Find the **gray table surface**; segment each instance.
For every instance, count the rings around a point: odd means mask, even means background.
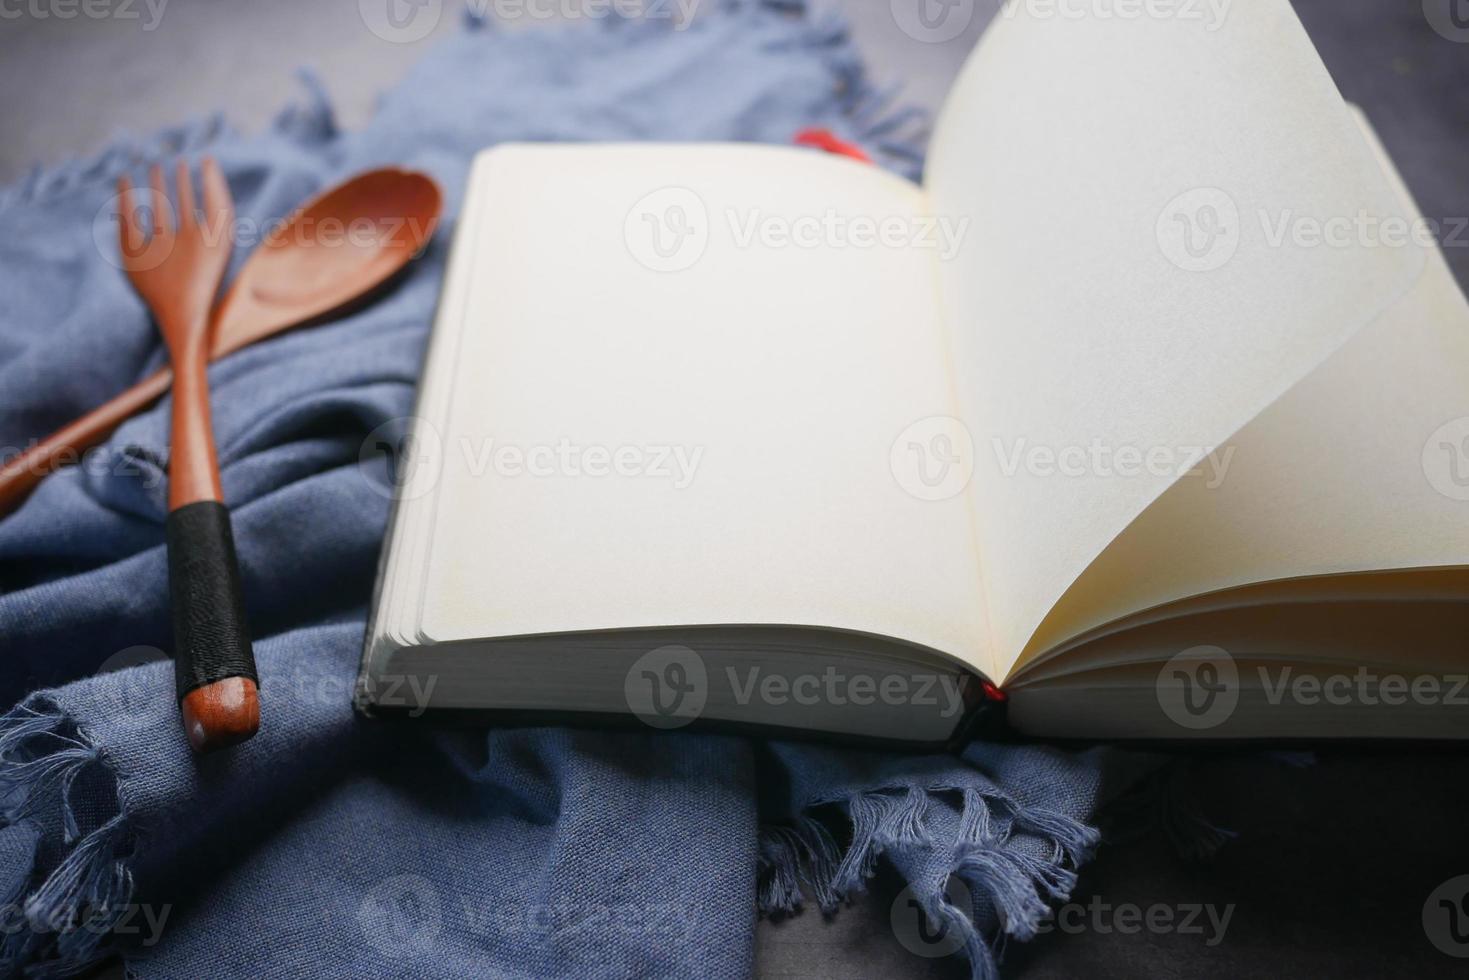
[[[136,18],[61,17],[59,0],[0,5],[0,183],[11,181],[31,167],[95,150],[120,131],[141,133],[225,106],[231,123],[250,132],[300,92],[294,67],[309,64],[319,71],[346,127],[367,119],[377,93],[397,80],[436,37],[454,29],[465,0],[447,0],[434,31],[415,43],[387,43],[366,29],[356,2],[303,3],[298,0],[135,0]],[[1294,0],[1345,97],[1365,107],[1427,216],[1451,227],[1469,217],[1469,28],[1453,39],[1433,30],[1420,0]],[[1406,967],[1423,976],[1455,963],[1423,948],[1422,934],[1407,927],[1392,941],[1363,953],[1349,938],[1360,930],[1330,894],[1300,906],[1263,898],[1245,909],[1245,940],[1227,954],[1146,935],[1049,936],[1021,957],[1024,976],[1245,976],[1297,955],[1300,934],[1322,944],[1310,961],[1339,975],[1371,976]],[[897,883],[879,880],[872,896],[827,922],[814,913],[758,928],[757,965],[761,977],[951,977],[963,974],[955,961],[916,958],[897,942],[888,918]],[[1450,831],[1444,816],[1469,804],[1462,790],[1463,760],[1346,755],[1330,759],[1317,775],[1271,784],[1298,823],[1273,824],[1263,862],[1279,864],[1311,848],[1313,820],[1332,820],[1353,788],[1392,774],[1394,792],[1417,800],[1419,820],[1428,807],[1428,830]],[[845,12],[876,80],[902,82],[904,99],[936,109],[969,50],[999,5],[998,0],[956,0],[956,12],[970,15],[966,29],[943,43],[919,43],[899,29],[888,0],[830,0]],[[1181,871],[1154,848],[1116,850],[1083,878],[1083,891],[1148,905],[1148,896],[1196,897],[1237,886],[1275,897],[1313,889],[1263,872],[1255,884]],[[1469,283],[1469,228],[1445,250],[1462,284]],[[1422,874],[1397,867],[1409,897],[1434,865],[1421,854]],[[1260,774],[1245,765],[1245,775],[1221,776],[1219,785],[1254,786]],[[1469,869],[1463,845],[1434,857]],[[1457,2],[1462,22],[1469,23],[1465,0],[1427,0],[1444,11]],[[1400,819],[1397,835],[1425,831]],[[1383,804],[1377,816],[1390,822],[1395,811]],[[1249,933],[1250,908],[1261,921]],[[1336,925],[1318,925],[1323,913]]]

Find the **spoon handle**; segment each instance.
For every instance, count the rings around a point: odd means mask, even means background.
[[[172,377],[171,370],[164,368],[77,419],[0,465],[0,516],[7,514],[20,505],[37,485],[49,474],[79,461],[82,454],[100,444],[122,423],[158,399],[168,390]]]

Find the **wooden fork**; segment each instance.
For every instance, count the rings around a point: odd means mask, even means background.
[[[169,352],[174,375],[168,483],[167,551],[175,647],[176,685],[185,731],[194,750],[204,752],[253,737],[259,725],[258,679],[245,618],[229,513],[223,501],[212,428],[206,367],[209,349],[209,312],[232,250],[233,203],[221,171],[211,157],[202,160],[203,222],[198,212],[188,163],[177,163],[176,204],[170,206],[161,166],[150,171],[152,221],[145,229],[130,180],[119,179],[120,241],[123,268],[154,316]]]

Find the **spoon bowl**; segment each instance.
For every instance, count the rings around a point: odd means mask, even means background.
[[[432,237],[443,202],[438,186],[423,173],[386,168],[364,173],[307,202],[265,239],[234,280],[215,311],[212,356],[219,357],[281,331],[336,315],[371,295],[422,250]]]

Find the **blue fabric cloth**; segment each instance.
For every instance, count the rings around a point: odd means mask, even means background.
[[[991,973],[996,936],[1026,938],[1097,839],[1087,825],[1115,756],[977,744],[959,756],[889,756],[694,734],[615,734],[560,730],[449,730],[355,719],[349,699],[388,502],[385,460],[358,461],[365,434],[408,413],[458,198],[473,151],[502,140],[709,139],[787,142],[800,127],[820,125],[861,143],[883,164],[911,174],[917,165],[904,116],[872,93],[842,26],[771,1],[711,4],[687,30],[617,19],[558,31],[469,30],[436,46],[360,132],[340,133],[320,92],[248,140],[207,121],[36,176],[0,196],[0,451],[13,452],[157,367],[165,356],[144,308],[113,263],[109,200],[117,174],[207,147],[226,171],[242,224],[274,221],[317,190],[364,168],[391,163],[430,172],[448,193],[448,224],[406,277],[367,310],[233,354],[211,369],[217,437],[262,679],[262,734],[232,752],[194,761],[180,735],[168,663],[136,663],[170,644],[164,547],[167,402],[132,419],[82,465],[51,477],[0,528],[0,698],[21,703],[0,725],[0,891],[5,913],[0,958],[4,971],[66,972],[120,950],[135,976],[724,977],[751,975],[755,916],[813,903],[828,911],[860,888],[880,856],[900,870],[933,923],[954,930],[979,976]]]

